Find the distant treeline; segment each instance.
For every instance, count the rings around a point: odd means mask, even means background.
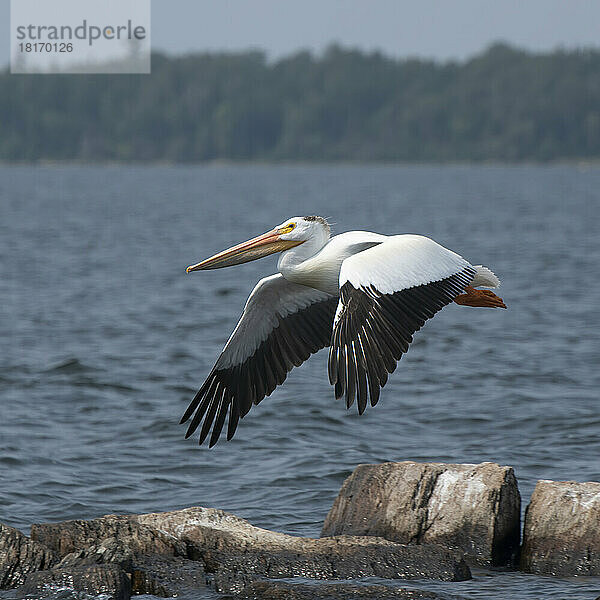
[[[192,55],[179,57],[152,55],[152,75],[20,75],[0,74],[0,160],[115,160],[119,161],[300,160],[418,161],[599,159],[600,155],[600,50],[558,52],[534,54],[498,44],[462,64],[410,59],[403,60],[333,46],[322,55],[301,52],[271,64],[261,52]]]

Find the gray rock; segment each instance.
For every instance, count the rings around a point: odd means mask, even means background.
[[[212,551],[217,555],[222,551],[251,549],[257,544],[266,549],[283,549],[288,547],[294,540],[301,539],[293,536],[256,527],[252,525],[247,521],[223,510],[200,507],[192,507],[168,512],[144,514],[130,517],[140,524],[160,531],[184,543],[187,547],[188,555],[201,551],[203,555],[211,556]],[[211,568],[209,563],[206,568]]]
[[[367,585],[344,583],[312,584],[302,583],[294,583],[279,581],[268,581],[260,580],[252,583],[241,592],[233,597],[237,600],[345,600],[351,599],[361,600],[443,600],[447,596],[441,596],[433,592],[380,585]],[[460,600],[457,596],[453,596],[453,600]]]
[[[125,518],[110,515],[93,521],[69,521],[62,523],[64,527],[46,526],[36,526],[36,533],[63,550],[80,543],[88,543],[96,536],[112,533],[123,537],[110,537],[64,556],[55,570],[69,572],[74,569],[104,564],[118,565],[122,570],[130,575],[132,592],[138,594],[149,594],[166,597],[178,595],[186,589],[204,587],[206,583],[203,563],[182,558],[179,554],[185,554],[185,544],[162,532],[157,531],[137,522],[125,523]]]
[[[195,590],[195,598],[202,597],[198,595],[204,590],[208,591],[205,571],[202,563],[179,557],[145,556],[137,558],[132,571],[132,591],[137,594],[148,594],[163,597],[172,597],[185,595],[186,591]]]
[[[134,554],[174,556],[186,556],[186,546],[172,536],[143,525],[130,516],[107,515],[103,517],[87,521],[83,520],[73,520],[56,523],[34,524],[31,529],[31,538],[47,546],[56,552],[61,558],[69,554],[100,545],[106,538],[116,538],[125,547]]]
[[[76,567],[69,569],[55,569],[35,572],[28,575],[24,584],[17,589],[17,598],[42,598],[55,595],[57,590],[64,588],[95,596],[106,594],[114,600],[128,600],[131,596],[131,582],[129,577],[118,565],[113,564],[109,565],[95,565]]]
[[[36,571],[45,570],[53,566],[58,560],[54,553],[47,547],[42,544],[32,540],[16,529],[0,523],[0,589],[10,589],[23,584],[27,575]]]
[[[538,481],[526,511],[521,556],[521,569],[527,572],[546,575],[569,576],[577,575],[600,576],[600,483],[596,482],[578,483],[572,482]]]
[[[128,573],[132,572],[135,559],[135,553],[127,543],[128,539],[120,540],[115,537],[110,537],[103,540],[98,544],[91,545],[76,552],[70,553],[64,556],[57,566],[58,569],[65,569],[92,565],[97,564],[116,564]]]
[[[405,545],[374,537],[339,536],[317,539],[296,537],[255,527],[243,519],[219,510],[196,507],[173,512],[125,516],[110,515],[89,521],[78,520],[32,526],[32,537],[53,549],[63,559],[45,579],[33,580],[30,585],[42,584],[96,567],[110,566],[130,575],[132,592],[169,596],[181,593],[183,589],[205,590],[205,571],[212,574],[217,590],[229,593],[239,592],[259,578],[302,577],[316,579],[349,579],[371,576],[391,579],[428,578],[456,581],[470,579],[470,571],[461,553],[436,545]]]
[[[501,566],[513,564],[518,552],[520,537],[520,495],[512,468],[489,463],[479,465],[401,462],[372,465],[359,465],[344,483],[325,521],[321,536],[346,534],[357,535],[372,535],[407,544],[439,544],[465,552],[467,561],[478,566]]]
[[[343,579],[355,579],[365,577],[376,577],[390,579],[402,579],[429,578],[456,581],[470,579],[470,572],[465,562],[441,546],[407,546],[372,537],[341,536],[328,539],[328,544],[307,544],[285,551],[248,550],[241,555],[223,556],[214,577],[215,587],[220,592],[239,593],[255,580],[265,577],[274,579],[297,577],[320,580]]]
[[[340,536],[322,539],[302,538],[266,530],[253,526],[245,520],[219,510],[195,507],[179,511],[141,515],[135,518],[141,523],[178,538],[186,543],[189,557],[203,559],[207,571],[215,573],[215,583],[217,590],[231,593],[240,591],[257,578],[303,577],[317,579],[341,579],[374,576],[385,578],[432,578],[456,581],[470,579],[470,572],[461,554],[438,546],[408,546],[372,537]]]

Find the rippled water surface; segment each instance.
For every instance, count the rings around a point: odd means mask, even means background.
[[[333,167],[210,166],[206,167],[0,167],[0,521],[27,531],[31,523],[118,513],[160,511],[198,505],[227,509],[262,527],[315,537],[343,481],[358,463],[406,460],[460,462],[492,461],[514,466],[525,505],[538,479],[600,480],[600,259],[598,238],[600,170],[571,167]],[[327,381],[325,352],[292,373],[286,383],[241,421],[235,438],[210,450],[184,438],[179,418],[227,339],[255,282],[276,269],[273,257],[231,269],[185,275],[185,266],[299,213],[330,216],[336,231],[366,229],[383,233],[422,232],[473,261],[491,266],[504,282],[500,292],[510,308],[506,312],[449,306],[423,328],[384,390],[379,404],[360,417],[335,399]],[[477,572],[473,581],[458,584],[424,583],[425,587],[474,598],[593,598],[600,593],[600,579],[552,579],[520,574]]]

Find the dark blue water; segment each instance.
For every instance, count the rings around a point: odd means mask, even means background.
[[[358,463],[405,460],[459,462],[491,461],[514,466],[525,505],[538,478],[600,481],[600,246],[598,241],[600,169],[568,167],[376,167],[372,166],[306,167],[236,166],[182,167],[48,167],[0,167],[0,521],[27,531],[31,523],[118,513],[160,511],[200,504],[229,510],[257,525],[294,534],[316,536],[343,480]],[[329,216],[337,232],[352,229],[428,235],[474,262],[489,265],[502,279],[507,312],[450,306],[424,327],[384,390],[379,405],[360,417],[335,400],[327,381],[325,352],[311,359],[240,423],[235,439],[209,450],[184,437],[179,418],[228,337],[256,280],[275,271],[275,258],[219,271],[185,274],[185,266],[299,213]],[[469,598],[593,598],[600,593],[600,579],[558,579],[480,572],[473,581],[457,584],[426,583],[429,588],[459,593]]]

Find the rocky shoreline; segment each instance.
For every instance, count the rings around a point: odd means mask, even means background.
[[[104,594],[117,600],[127,600],[133,593],[169,597],[194,590],[196,596],[215,591],[229,598],[382,598],[441,598],[436,593],[404,588],[400,581],[420,578],[462,582],[471,578],[470,566],[519,569],[532,573],[563,576],[576,575],[600,576],[600,541],[597,525],[600,520],[600,483],[538,482],[525,516],[523,542],[520,546],[520,495],[513,469],[490,463],[471,465],[405,462],[358,466],[345,482],[324,523],[321,539],[304,538],[262,529],[221,510],[198,507],[169,512],[127,516],[109,515],[96,519],[32,525],[31,537],[0,523],[0,589],[15,589],[16,598],[45,598],[61,587],[96,595]],[[367,577],[389,580],[391,586],[353,581]]]

